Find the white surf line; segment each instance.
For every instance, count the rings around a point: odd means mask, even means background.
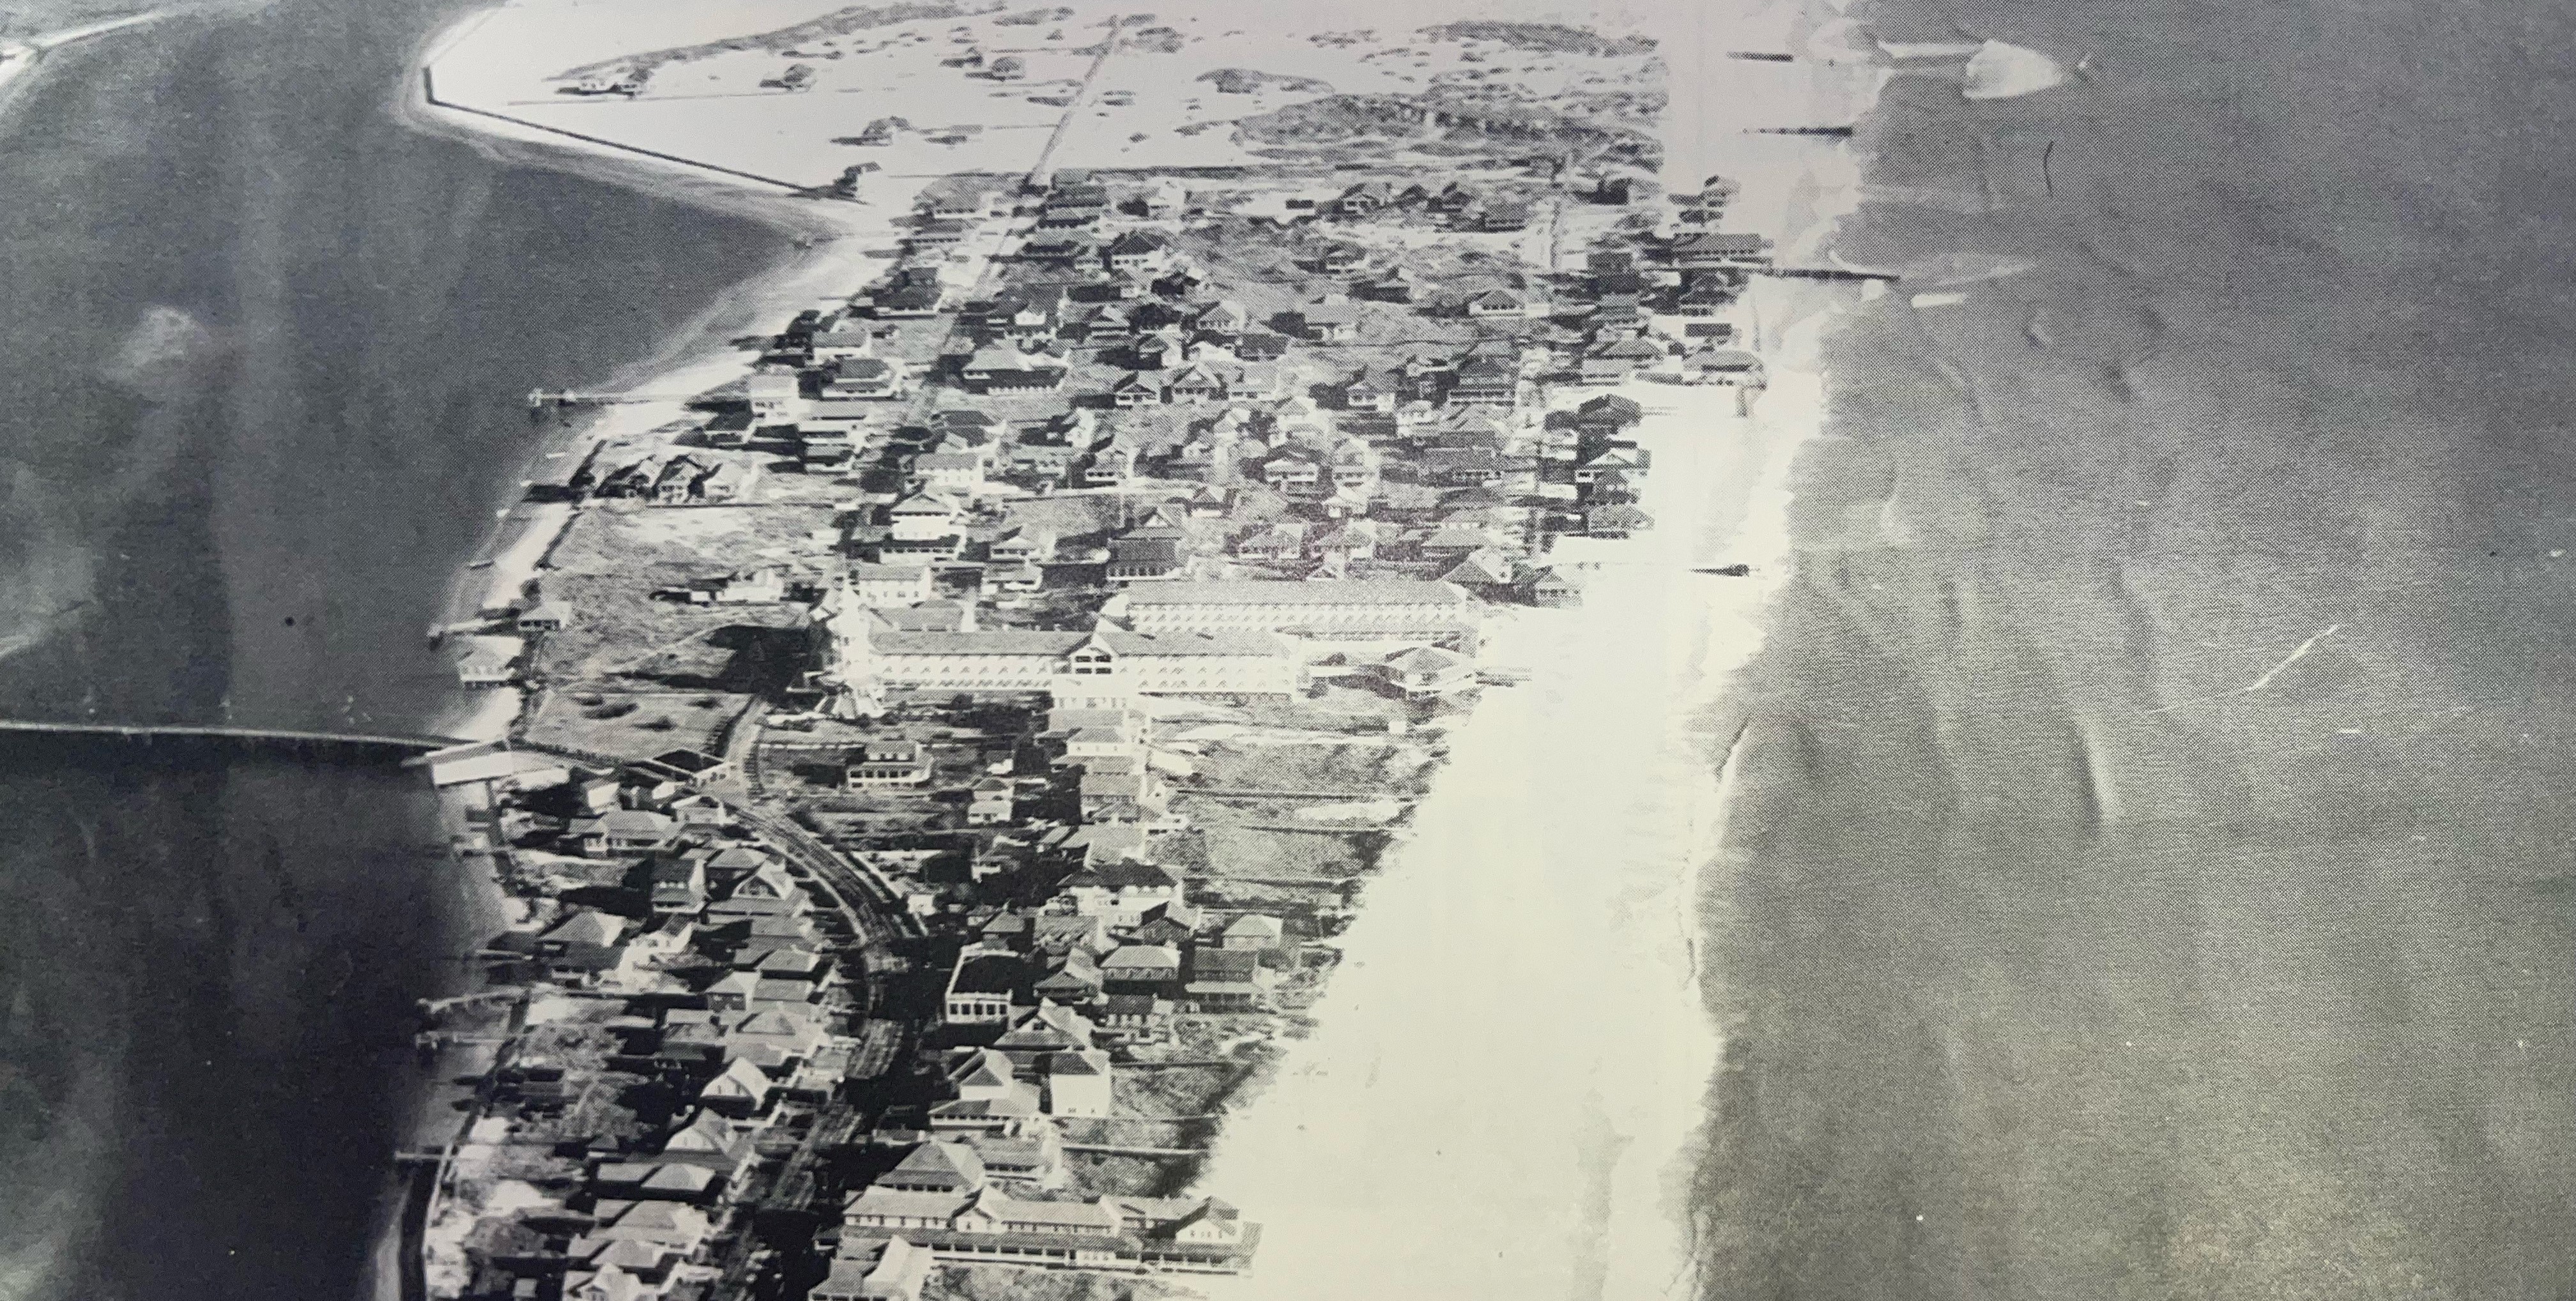
[[[2169,712],[2195,705],[2214,703],[2264,690],[2283,672],[2307,656],[2324,640],[2340,632],[2342,626],[2338,623],[2329,626],[2305,640],[2282,660],[2264,672],[2251,684],[2226,694],[2178,702],[2144,711],[2147,716]]]
[[[2255,682],[2240,690],[2239,694],[2247,694],[2265,689],[2277,675],[2307,656],[2322,640],[2340,631],[2341,624],[2334,624],[2305,640],[2283,660],[2261,675]]]
[[[70,44],[115,31],[151,22],[167,15],[173,10],[154,10],[42,33],[17,42],[0,42],[0,107],[5,107],[8,86],[33,70],[46,53]]]
[[[78,41],[155,21],[169,14],[175,10],[152,10],[44,33],[28,39],[24,44],[40,53]]]

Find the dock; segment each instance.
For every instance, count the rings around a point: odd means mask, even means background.
[[[161,743],[207,745],[280,752],[306,757],[337,757],[372,762],[390,762],[406,760],[460,743],[452,737],[224,726],[115,724],[0,719],[0,734],[59,738],[68,741],[86,740],[147,746]]]

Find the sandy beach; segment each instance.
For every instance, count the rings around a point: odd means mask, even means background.
[[[1725,873],[1726,753],[1742,715],[1728,687],[1762,645],[1765,608],[1788,579],[1790,490],[1797,454],[1826,419],[1819,340],[1857,290],[1757,279],[1738,325],[1763,353],[1769,384],[1739,417],[1732,391],[1630,388],[1649,416],[1636,435],[1656,461],[1641,504],[1658,520],[1654,533],[1623,541],[1565,540],[1555,554],[1587,583],[1582,609],[1515,614],[1496,635],[1494,659],[1531,670],[1527,685],[1492,693],[1451,735],[1451,761],[1365,899],[1311,1038],[1290,1047],[1277,1083],[1229,1117],[1202,1185],[1259,1211],[1269,1235],[1258,1275],[1211,1290],[1228,1299],[1390,1292],[1432,1297],[1695,1296],[1690,1188],[1720,1043],[1704,998],[1703,877]],[[1803,28],[1796,10],[1774,6],[1666,39],[1675,68],[1666,183],[1683,189],[1714,173],[1739,180],[1743,226],[1772,236],[1793,261],[1811,257],[1859,200],[1857,163],[1838,147],[1743,133],[1803,104],[1822,122],[1858,115],[1884,79],[1874,66],[1815,69],[1721,59],[1719,44],[1792,49]],[[1693,566],[1751,565],[1743,579],[1694,574]]]
[[[1736,390],[1629,385],[1649,416],[1636,435],[1657,462],[1642,503],[1659,527],[1630,541],[1566,540],[1554,560],[1586,587],[1582,609],[1517,612],[1498,620],[1488,659],[1530,673],[1524,685],[1496,690],[1445,734],[1451,760],[1366,894],[1310,1037],[1290,1045],[1274,1081],[1234,1107],[1199,1183],[1269,1226],[1258,1273],[1206,1285],[1219,1297],[1315,1296],[1329,1290],[1443,1296],[1679,1295],[1690,1290],[1692,1233],[1685,1194],[1720,1046],[1705,1006],[1696,903],[1717,856],[1725,819],[1723,760],[1736,723],[1725,686],[1761,645],[1762,609],[1784,579],[1791,466],[1824,417],[1816,338],[1855,289],[1761,280],[1738,308],[1738,329],[1764,352],[1770,382],[1744,410]],[[1724,48],[1804,48],[1815,26],[1792,6],[1762,6],[1665,38],[1674,96],[1666,130],[1668,188],[1693,191],[1711,173],[1741,182],[1739,227],[1770,235],[1790,258],[1811,256],[1858,197],[1857,169],[1844,145],[1747,133],[1805,105],[1806,122],[1846,122],[1864,109],[1884,77],[1824,37],[1815,43],[1844,66],[1730,61]],[[582,6],[512,6],[469,17],[425,49],[444,98],[482,96],[533,121],[622,115],[658,150],[708,148],[633,107],[530,102],[531,56],[505,67],[470,56],[548,23],[578,31]],[[759,186],[422,104],[425,126],[497,137],[704,199],[778,211]],[[1067,156],[1086,164],[1144,167],[1252,162],[1214,150],[1226,133],[1185,136],[1186,149],[1121,151],[1086,123]],[[859,260],[819,259],[737,303],[785,314],[863,277]],[[622,379],[639,388],[712,386],[743,358],[671,356]],[[1231,49],[1276,50],[1289,24],[1306,33],[1361,14],[1267,14],[1275,33],[1211,32],[1212,67]],[[893,214],[925,178],[907,171],[860,178],[861,207],[826,203],[803,212]],[[812,154],[768,138],[724,156],[776,174]],[[675,18],[622,33],[624,49],[710,39]],[[506,545],[485,591],[513,591],[542,547]],[[957,157],[1003,173],[1027,158],[987,132]],[[619,407],[579,437],[643,431],[669,415]],[[1164,128],[1199,110],[1169,94]],[[1741,564],[1750,577],[1699,575],[1693,567]],[[1327,76],[1313,57],[1291,71]],[[855,127],[865,108],[830,115]]]

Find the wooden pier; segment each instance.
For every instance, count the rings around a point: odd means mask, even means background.
[[[461,742],[450,737],[224,726],[115,724],[0,719],[0,735],[51,738],[66,741],[96,741],[149,747],[157,744],[215,746],[293,755],[378,762],[402,762]]]

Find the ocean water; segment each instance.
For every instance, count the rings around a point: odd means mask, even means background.
[[[1889,40],[2008,40],[2085,68],[2064,85],[2015,101],[1965,102],[1952,71],[1897,76],[1858,139],[1877,198],[1842,225],[1833,248],[1851,263],[1905,269],[1909,282],[1856,310],[1829,343],[1832,420],[1794,479],[1795,572],[1751,676],[1726,870],[1705,877],[1709,996],[1728,1040],[1697,1184],[1702,1292],[1711,1297],[2566,1297],[2576,1285],[2576,934],[2569,586],[2576,581],[2576,466],[2566,433],[2575,314],[2566,213],[2576,169],[2563,148],[2576,15],[2550,6],[1888,0],[1853,14]]]
[[[518,478],[535,439],[519,398],[530,388],[593,384],[658,350],[786,250],[772,227],[513,162],[408,129],[394,112],[407,56],[455,6],[283,0],[266,8],[195,12],[64,51],[12,95],[0,135],[0,711],[6,715],[428,730],[453,701],[453,679],[421,635]],[[419,776],[187,753],[134,757],[11,741],[0,760],[0,1297],[341,1297],[358,1289],[390,1154],[418,1076],[408,1056],[409,1002],[458,979],[462,891]]]

